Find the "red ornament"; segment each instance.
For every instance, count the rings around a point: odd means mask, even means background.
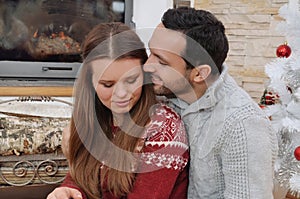
[[[269,93],[268,91],[265,95],[265,104],[268,105],[272,105],[278,103],[279,99],[279,95],[277,94],[273,94],[273,93],[269,91]]]
[[[262,109],[266,108],[266,106],[262,104],[259,104],[259,107]]]
[[[300,161],[300,146],[299,146],[295,149],[294,154],[295,158],[299,161]]]
[[[285,58],[289,57],[291,53],[291,49],[287,44],[286,42],[285,44],[281,45],[277,48],[276,53],[277,57],[285,57]]]

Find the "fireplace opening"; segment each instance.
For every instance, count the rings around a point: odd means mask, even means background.
[[[81,62],[81,44],[86,34],[98,23],[116,21],[125,22],[125,1],[117,0],[2,0],[0,3],[0,60],[15,61],[32,61],[55,62]]]

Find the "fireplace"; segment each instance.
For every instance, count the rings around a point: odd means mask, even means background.
[[[132,27],[135,25],[131,23],[133,0],[1,0],[0,6],[0,84],[9,85],[19,84],[21,86],[26,83],[35,84],[52,82],[54,84],[58,83],[65,84],[72,83],[80,67],[81,59],[81,44],[86,34],[90,31],[92,27],[99,23],[116,21],[123,22]]]

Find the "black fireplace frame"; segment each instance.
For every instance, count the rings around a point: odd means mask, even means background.
[[[56,62],[44,60],[30,61],[19,60],[13,61],[0,59],[0,86],[25,86],[29,85],[32,86],[48,86],[46,85],[54,86],[52,85],[64,86],[64,85],[68,86],[73,84],[76,78],[78,71],[80,70],[81,62]],[[133,11],[133,0],[124,0],[125,5],[124,6],[125,11],[124,18],[123,22],[129,26],[134,29],[136,24],[132,21]]]

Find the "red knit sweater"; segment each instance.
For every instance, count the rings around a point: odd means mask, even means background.
[[[137,174],[136,177],[133,188],[127,196],[121,198],[134,199],[165,199],[169,198],[182,199],[187,198],[188,172],[187,164],[189,160],[188,146],[186,134],[183,123],[178,115],[170,108],[164,105],[162,105],[157,108],[155,113],[151,116],[151,121],[145,132],[145,141],[141,156],[143,161],[139,168],[143,169],[151,172],[142,172]],[[61,186],[63,186],[78,189],[82,194],[84,199],[87,199],[85,193],[75,184],[70,175],[67,175]],[[109,192],[102,192],[103,199],[121,199],[116,197]]]

